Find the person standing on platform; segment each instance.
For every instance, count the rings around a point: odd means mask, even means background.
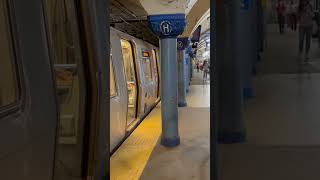
[[[306,40],[305,55],[305,62],[308,62],[309,56],[308,58],[309,49],[310,51],[311,40],[313,25],[313,18],[314,14],[312,5],[310,4],[309,0],[301,0],[299,6],[298,14],[299,20],[299,57],[300,59],[303,52],[304,40]]]
[[[279,0],[276,6],[277,13],[278,17],[279,28],[280,34],[283,34],[284,32],[285,16],[286,6],[284,2],[282,1],[284,0]]]

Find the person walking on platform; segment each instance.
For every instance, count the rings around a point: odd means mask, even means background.
[[[307,62],[309,57],[308,58],[309,49],[310,51],[311,40],[313,25],[313,18],[314,14],[313,12],[313,8],[309,1],[310,0],[301,0],[299,6],[298,14],[299,20],[299,57],[300,59],[303,52],[304,40],[306,40],[305,55],[305,62]]]
[[[209,66],[207,61],[205,60],[203,63],[203,79],[206,80],[207,79],[207,75],[209,72]]]
[[[296,3],[293,2],[293,0],[291,0],[287,7],[288,7],[289,24],[291,29],[293,30],[291,31],[296,31],[297,27],[297,7]]]
[[[316,27],[316,32],[317,30],[316,34],[318,41],[318,46],[320,49],[320,20],[319,9],[315,14],[314,19],[315,17]]]
[[[282,1],[284,0],[279,0],[276,6],[277,13],[278,17],[278,21],[280,34],[283,34],[284,32],[285,16],[286,6],[284,2]]]
[[[199,60],[198,62],[197,60],[196,65],[197,72],[199,72],[199,67],[200,69],[199,64]]]

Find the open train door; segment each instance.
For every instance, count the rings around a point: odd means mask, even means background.
[[[49,56],[45,24],[41,0],[0,0],[0,107],[0,180],[52,180],[53,176],[54,162],[54,150],[57,120],[58,120],[53,72]]]

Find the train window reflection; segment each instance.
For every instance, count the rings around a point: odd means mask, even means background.
[[[122,38],[121,42],[123,57],[124,68],[127,82],[128,94],[128,108],[127,121],[127,125],[130,125],[136,118],[136,113],[137,107],[136,109],[137,95],[137,90],[138,92],[136,78],[135,74],[134,61],[133,47],[130,41],[124,40]]]
[[[11,105],[17,102],[19,97],[19,90],[17,78],[17,72],[15,64],[15,60],[13,55],[12,46],[12,42],[10,38],[11,37],[9,24],[8,21],[7,10],[5,6],[4,1],[0,1],[0,55],[1,55],[0,59],[1,63],[0,68],[0,108]]]
[[[110,97],[115,97],[117,94],[116,84],[114,70],[113,64],[111,58],[112,60],[112,56],[110,56]]]
[[[79,31],[78,27],[76,6],[75,1],[65,0],[45,0],[48,25],[50,49],[52,53],[55,70],[57,95],[59,100],[60,116],[58,130],[58,137],[56,148],[55,179],[78,179],[82,176],[83,148],[84,132],[86,101],[85,76],[83,64],[83,60],[80,45]]]

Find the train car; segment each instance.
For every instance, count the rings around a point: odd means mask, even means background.
[[[159,91],[160,87],[158,48],[148,43],[112,28],[111,27],[110,32],[111,55],[110,53],[110,109],[110,152],[116,149],[116,148],[144,117],[149,113],[159,100]]]

